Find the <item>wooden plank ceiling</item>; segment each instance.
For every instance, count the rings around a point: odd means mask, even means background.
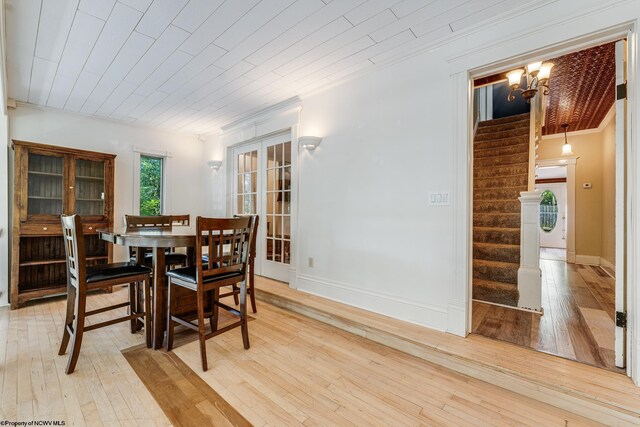
[[[549,80],[549,94],[547,98],[547,109],[543,131],[544,135],[563,133],[562,124],[569,123],[568,132],[596,128],[598,127],[615,101],[615,43],[609,43],[561,56],[549,60],[555,64]]]
[[[273,105],[342,81],[412,49],[434,45],[488,21],[523,13],[538,0],[200,0],[6,0],[8,90],[10,97],[22,102],[190,133],[205,133]]]

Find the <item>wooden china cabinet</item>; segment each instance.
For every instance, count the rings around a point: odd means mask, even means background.
[[[66,266],[60,215],[76,213],[82,215],[86,254],[89,265],[112,262],[112,246],[101,240],[95,230],[113,225],[114,175],[114,155],[14,140],[12,144],[14,151],[14,185],[11,286],[10,298],[12,310],[32,299],[66,292]]]

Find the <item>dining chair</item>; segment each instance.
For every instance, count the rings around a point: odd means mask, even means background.
[[[151,268],[131,263],[118,263],[87,266],[86,261],[84,237],[80,215],[62,215],[61,219],[67,270],[67,308],[63,335],[58,355],[64,355],[71,339],[71,350],[65,372],[70,375],[75,369],[81,346],[84,332],[108,326],[129,320],[131,324],[131,333],[137,332],[137,319],[144,317],[145,336],[147,348],[151,346],[150,281]],[[129,284],[129,301],[87,311],[86,307],[88,291],[108,288],[115,285]],[[130,307],[128,315],[89,325],[85,325],[86,317],[116,309],[123,307]],[[135,300],[139,283],[144,283],[144,311],[139,311]]]
[[[253,217],[255,232],[254,232],[251,244],[252,252],[250,255],[249,268],[249,283],[247,287],[247,293],[250,298],[253,314],[257,313],[256,303],[254,290],[255,288],[255,274],[254,270],[256,251],[256,244],[257,232],[259,224],[259,215],[252,215]],[[239,305],[238,297],[240,289],[235,283],[231,289],[231,291],[220,295],[220,299],[229,296],[233,296],[234,298],[235,305]],[[234,215],[235,218],[243,217],[245,215]]]
[[[199,332],[200,352],[203,371],[207,371],[206,340],[240,326],[244,348],[249,349],[250,345],[249,340],[246,307],[247,286],[249,262],[255,230],[254,217],[230,218],[208,218],[198,217],[196,223],[196,265],[172,270],[167,273],[168,281],[167,312],[167,332],[166,351],[172,350],[175,322],[191,329]],[[172,313],[172,301],[176,286],[195,292],[197,297],[197,324],[192,323],[191,318],[178,316]],[[240,283],[239,296],[239,310],[220,302],[220,288],[237,284]],[[228,311],[239,318],[238,321],[218,329],[219,308]],[[206,334],[205,317],[205,298],[211,298],[211,311],[206,313],[209,320],[211,331]],[[208,261],[204,266],[202,260],[202,247],[207,247]]]
[[[161,229],[171,229],[173,224],[173,216],[169,215],[153,216],[145,216],[125,215],[125,223],[127,227],[146,229],[150,229],[154,228]],[[165,264],[169,269],[178,266],[186,266],[188,262],[188,258],[186,254],[174,252],[173,248],[168,248],[165,252]],[[142,260],[143,265],[151,266],[153,262],[153,258],[152,251],[148,248],[143,248]],[[130,261],[136,261],[136,250],[139,248],[129,247]],[[180,217],[185,217],[181,215]],[[188,214],[187,219],[188,222]]]

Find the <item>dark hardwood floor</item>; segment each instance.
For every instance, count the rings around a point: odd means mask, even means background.
[[[567,263],[559,260],[541,259],[542,281],[543,315],[515,309],[488,304],[478,301],[473,301],[473,333],[523,346],[562,357],[619,372],[624,372],[614,366],[614,348],[615,280],[599,267]]]

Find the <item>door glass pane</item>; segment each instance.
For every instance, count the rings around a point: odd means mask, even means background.
[[[242,173],[245,171],[244,164],[244,154],[239,154],[238,157],[238,173]]]
[[[63,157],[50,156],[35,154],[28,154],[28,196],[27,213],[30,215],[61,215],[63,212]]]
[[[551,190],[546,190],[542,192],[540,206],[540,227],[543,232],[549,233],[553,231],[556,225],[558,217],[558,206],[555,194]]]
[[[267,148],[268,157],[267,168],[267,183],[266,194],[267,204],[273,200],[274,205],[273,210],[268,210],[269,214],[274,211],[275,215],[269,216],[267,226],[268,230],[269,244],[273,246],[272,261],[283,263],[289,263],[288,249],[290,245],[287,240],[290,238],[290,202],[291,172],[291,142],[286,142],[273,145]]]
[[[82,215],[92,215],[99,216],[104,215],[104,197],[105,185],[104,162],[78,159],[75,163],[75,213]]]

